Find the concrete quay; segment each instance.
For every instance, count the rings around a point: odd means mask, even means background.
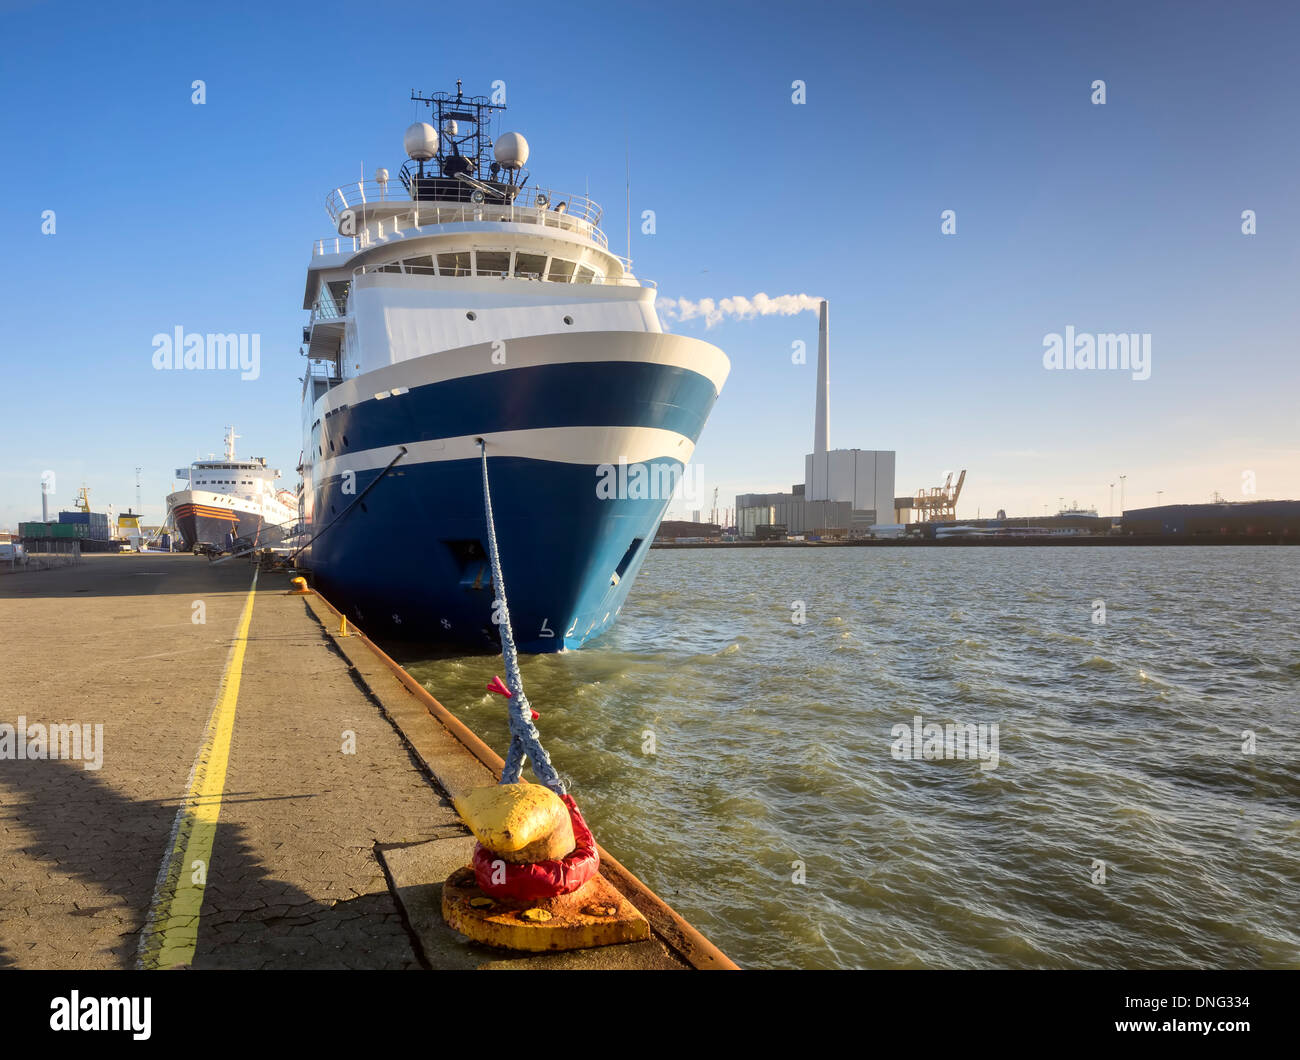
[[[156,554],[91,554],[78,566],[13,574],[0,585],[0,967],[83,969],[162,968],[727,968],[735,965],[603,850],[602,873],[652,924],[650,941],[560,954],[525,955],[474,945],[445,927],[440,912],[441,879],[467,861],[474,842],[447,797],[464,788],[496,782],[502,760],[362,634],[339,636],[339,616],[321,596],[288,596],[290,572],[258,569],[245,558],[215,564],[196,556]]]

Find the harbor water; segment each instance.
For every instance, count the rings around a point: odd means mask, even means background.
[[[1300,550],[1278,547],[1070,548],[652,550],[615,629],[578,652],[524,658],[523,677],[546,748],[606,847],[742,966],[779,968],[1300,967]],[[503,699],[484,690],[501,663],[490,656],[421,658],[406,648],[401,658],[428,689],[500,752],[508,743]],[[905,756],[911,734],[929,723],[982,726],[984,758]]]

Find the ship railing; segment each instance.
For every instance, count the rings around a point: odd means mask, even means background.
[[[415,205],[437,205],[436,200],[412,200],[400,183],[390,181],[382,183],[370,179],[340,185],[326,195],[326,209],[336,226],[343,212],[361,205],[377,203],[411,203]],[[602,207],[585,196],[560,194],[551,189],[526,186],[516,190],[512,203],[518,207],[543,209],[583,220],[593,226],[598,225],[602,214]],[[483,205],[498,206],[503,204],[490,202]]]
[[[308,362],[308,368],[304,384],[304,388],[309,380],[321,380],[332,386],[341,383],[342,379],[338,372],[338,365],[333,361],[312,361]]]
[[[327,210],[337,226],[344,211],[366,202],[387,202],[411,206],[410,210],[367,225],[360,232],[317,240],[314,246],[314,256],[356,251],[381,240],[416,229],[423,233],[426,226],[485,221],[538,224],[584,235],[603,248],[608,249],[608,238],[598,226],[602,210],[597,204],[581,196],[563,196],[543,189],[521,188],[512,203],[439,203],[435,201],[413,201],[403,195],[366,199],[348,203],[340,188],[327,197]],[[380,188],[376,182],[357,182],[353,187],[361,189],[368,183]]]
[[[346,309],[341,311],[333,302],[317,300],[313,305],[308,327],[312,329],[318,322],[337,321],[344,319],[346,315]]]
[[[585,219],[556,211],[532,207],[480,204],[435,205],[418,204],[409,212],[371,222],[354,235],[335,235],[316,240],[313,245],[313,257],[356,252],[394,237],[408,236],[413,231],[419,234],[427,234],[430,227],[455,223],[496,222],[534,224],[576,233],[589,239],[602,249],[608,249],[608,238],[603,231]]]
[[[306,371],[302,379],[302,397],[305,401],[313,382],[324,382],[326,391],[342,383],[337,363],[331,360],[323,361],[309,360]]]
[[[407,202],[411,201],[404,188],[396,181],[380,182],[371,180],[343,184],[331,190],[326,197],[326,208],[332,221],[337,224],[343,211],[359,206],[380,202]]]
[[[471,274],[467,271],[440,270],[431,266],[413,266],[400,262],[388,262],[359,266],[352,271],[352,282],[355,283],[358,276],[377,273],[472,278],[491,278],[525,280],[556,286],[570,283],[579,286],[590,284],[600,286],[625,286],[649,288],[658,288],[655,281],[628,275],[613,277],[598,275],[589,280],[547,281],[533,273],[519,273],[511,274],[504,271],[481,271]],[[313,320],[317,318],[313,309]]]
[[[313,257],[346,253],[354,253],[361,249],[359,241],[356,237],[335,236],[316,240],[313,246]]]
[[[405,237],[413,234],[436,234],[429,231],[431,227],[457,223],[482,222],[501,222],[539,225],[576,233],[589,239],[602,249],[608,250],[608,238],[604,232],[583,219],[549,210],[528,207],[464,204],[436,206],[422,204],[414,207],[410,212],[371,222],[354,235],[335,235],[316,240],[313,244],[313,257],[357,252],[396,237]]]

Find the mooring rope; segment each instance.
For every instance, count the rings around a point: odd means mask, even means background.
[[[499,628],[506,673],[506,683],[512,694],[508,701],[508,711],[511,740],[501,778],[501,784],[519,783],[525,760],[531,760],[538,780],[559,795],[566,795],[566,788],[541,744],[539,734],[532,720],[532,710],[524,691],[510,619],[497,542],[490,491],[485,440],[478,439],[481,450],[483,492],[489,551],[495,595],[498,605]]]

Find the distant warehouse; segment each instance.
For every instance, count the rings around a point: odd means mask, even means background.
[[[806,500],[804,484],[794,484],[791,493],[745,494],[736,496],[737,529],[739,536],[745,539],[772,539],[771,530],[759,532],[762,527],[784,527],[783,533],[797,535],[824,535],[828,531],[849,531],[858,526],[864,532],[875,520],[875,511],[855,511],[852,501]]]
[[[1122,527],[1125,534],[1154,534],[1195,536],[1237,534],[1284,537],[1300,537],[1300,501],[1290,500],[1172,505],[1124,511]]]

